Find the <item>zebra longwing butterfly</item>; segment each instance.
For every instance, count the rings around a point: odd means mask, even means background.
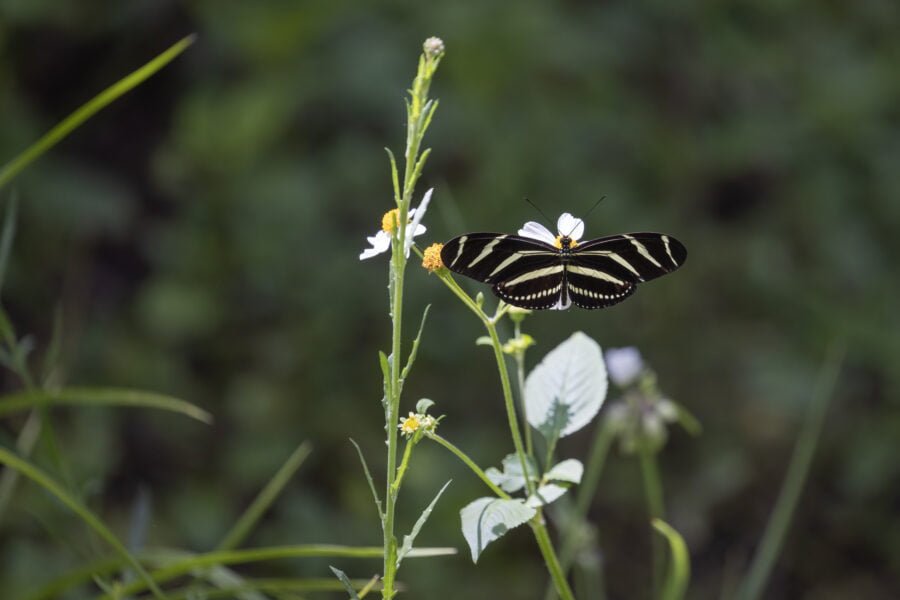
[[[494,293],[507,303],[527,309],[567,309],[573,304],[588,309],[606,308],[620,302],[634,293],[637,285],[673,271],[685,263],[687,252],[685,247],[673,237],[658,233],[628,233],[579,242],[585,226],[583,222],[566,213],[559,218],[556,237],[540,223],[528,222],[519,232],[519,236],[496,233],[470,233],[452,239],[442,247],[441,256],[444,265],[452,271],[491,285]]]

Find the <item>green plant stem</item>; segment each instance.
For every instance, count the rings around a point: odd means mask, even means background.
[[[603,420],[598,426],[582,481],[577,490],[574,512],[566,521],[567,525],[563,538],[560,554],[560,561],[564,574],[568,574],[580,546],[578,532],[586,521],[587,515],[598,485],[610,449],[615,438],[614,431],[607,420]],[[552,596],[552,589],[548,588],[545,599],[549,600]],[[603,590],[603,583],[601,579],[599,588]]]
[[[392,332],[392,345],[390,377],[386,415],[387,443],[387,467],[385,509],[383,524],[383,546],[384,562],[382,599],[389,600],[396,594],[395,587],[397,544],[394,534],[396,503],[403,474],[397,472],[397,449],[398,431],[397,427],[402,383],[401,374],[401,343],[404,276],[407,263],[406,248],[406,229],[409,218],[409,208],[425,157],[419,157],[419,152],[424,135],[436,106],[427,99],[431,80],[441,58],[424,54],[420,58],[416,77],[413,84],[407,109],[407,134],[402,195],[397,188],[396,165],[392,154],[390,154],[398,215],[392,248],[390,276]]]
[[[844,344],[836,341],[831,347],[819,373],[810,404],[792,455],[788,469],[777,500],[750,568],[739,589],[736,597],[742,600],[754,600],[761,597],[779,553],[807,478],[830,401],[836,385],[845,354]]]
[[[538,514],[530,523],[539,547],[557,591],[562,600],[574,600],[574,595],[563,572],[555,552],[547,530],[543,523],[541,515],[539,510]]]
[[[195,36],[191,35],[181,40],[146,64],[106,89],[79,108],[24,151],[0,168],[0,190],[34,161],[54,146],[96,113],[153,75],[180,54],[193,43]]]
[[[410,461],[412,450],[415,444],[412,440],[408,440],[405,446],[402,460],[400,465],[397,470],[397,474],[393,482],[392,491],[396,494],[400,487],[404,476],[407,470]]]
[[[441,436],[435,433],[432,433],[425,436],[436,442],[451,452],[467,466],[499,497],[505,499],[511,499],[511,496],[504,491],[490,480],[486,474],[472,459],[456,446]]]
[[[664,520],[664,505],[663,490],[655,452],[646,440],[640,440],[639,445],[639,459],[649,517],[650,522],[655,519]],[[652,570],[652,581],[653,597],[657,597],[662,579],[664,566],[664,558],[662,541],[658,536],[651,534]]]
[[[532,435],[531,428],[528,421],[526,401],[525,400],[525,368],[524,351],[517,351],[515,354],[517,381],[519,392],[525,441],[526,452],[530,456],[534,455]],[[514,323],[514,334],[516,339],[520,339],[522,334],[521,329],[521,324],[517,319]]]
[[[518,422],[507,365],[496,329],[494,318],[489,317],[467,293],[461,289],[446,269],[436,272],[441,280],[481,320],[490,337],[500,378],[509,427],[515,449],[519,459],[529,495],[535,493],[534,483],[528,476],[527,459],[521,435],[518,428]],[[574,600],[574,596],[562,570],[545,525],[539,508],[537,513],[530,523],[546,565],[559,595],[564,600]]]

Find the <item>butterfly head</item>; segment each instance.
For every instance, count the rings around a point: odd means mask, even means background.
[[[564,252],[566,252],[577,246],[578,242],[573,238],[568,235],[563,235],[561,234],[556,237],[554,244],[556,247]]]

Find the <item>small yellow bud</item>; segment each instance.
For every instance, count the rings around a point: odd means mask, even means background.
[[[430,272],[434,272],[445,267],[441,258],[441,251],[444,245],[440,243],[434,243],[425,249],[422,264],[423,267]]]

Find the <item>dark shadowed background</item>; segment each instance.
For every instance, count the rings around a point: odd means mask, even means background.
[[[607,347],[636,344],[654,367],[664,390],[700,418],[705,431],[696,439],[676,430],[661,458],[670,522],[686,536],[694,563],[692,598],[716,598],[736,582],[751,557],[779,488],[819,366],[832,339],[845,339],[847,357],[805,493],[770,586],[767,598],[893,598],[900,589],[900,461],[896,457],[900,431],[900,267],[900,6],[893,1],[760,3],[583,2],[287,2],[2,0],[0,4],[0,164],[11,158],[92,95],[193,31],[198,42],[168,68],[103,112],[18,178],[19,228],[2,301],[21,332],[34,333],[39,355],[49,342],[56,309],[62,312],[64,382],[148,388],[194,401],[216,415],[211,428],[167,413],[91,409],[56,411],[54,422],[72,482],[91,506],[126,538],[130,513],[144,491],[153,505],[146,543],[207,551],[299,442],[310,439],[315,452],[251,539],[251,545],[321,542],[379,545],[381,530],[349,437],[362,444],[379,481],[384,469],[380,372],[375,351],[389,346],[385,257],[361,263],[357,257],[392,202],[384,145],[401,155],[405,132],[403,100],[424,38],[439,34],[448,48],[431,92],[442,101],[426,143],[433,148],[419,192],[435,186],[425,241],[441,241],[468,230],[513,231],[538,215],[521,200],[527,195],[554,217],[565,210],[581,216],[603,194],[608,198],[588,217],[586,237],[643,229],[672,233],[688,246],[690,259],[679,273],[644,286],[630,301],[608,310],[537,314],[525,326],[538,341],[530,364],[579,328]],[[511,450],[495,368],[489,350],[473,345],[481,327],[433,276],[411,268],[406,299],[409,336],[427,302],[434,305],[403,409],[427,395],[446,416],[440,431],[487,467]],[[459,556],[406,563],[399,575],[418,597],[442,598],[459,585],[469,598],[537,598],[546,581],[538,553],[524,529],[496,542],[473,567],[459,530],[458,509],[484,491],[481,483],[444,451],[424,443],[415,457],[399,507],[402,533],[448,477],[453,479],[418,543],[458,546]],[[0,528],[0,596],[13,599],[91,554],[87,533],[74,516],[26,483]],[[645,596],[649,571],[649,541],[637,463],[614,454],[590,513],[600,528],[612,599]],[[299,560],[256,565],[242,573],[329,576],[325,562]],[[564,442],[563,453],[583,457],[593,435],[588,428]],[[341,561],[349,575],[367,577],[381,569],[377,561]],[[11,446],[22,420],[0,421],[0,443]],[[4,389],[18,389],[16,378],[4,374]]]

